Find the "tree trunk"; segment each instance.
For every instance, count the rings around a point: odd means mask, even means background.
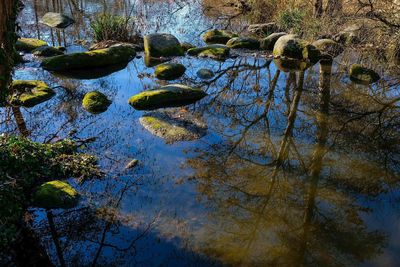
[[[317,17],[317,18],[322,16],[323,12],[323,0],[315,0],[314,5],[314,16]]]

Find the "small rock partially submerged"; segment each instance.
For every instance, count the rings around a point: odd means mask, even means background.
[[[34,194],[33,199],[34,205],[37,207],[49,209],[55,209],[59,208],[66,209],[72,208],[78,205],[79,201],[79,195],[77,191],[67,183],[59,180],[55,180],[53,181],[47,182],[41,185]]]
[[[139,37],[141,36],[136,36],[137,42],[135,43],[129,43],[112,40],[106,40],[92,44],[89,48],[89,51],[107,48],[117,45],[130,45],[134,47],[136,51],[143,51],[144,47],[143,46],[143,38]]]
[[[206,79],[205,80],[213,78],[215,74],[214,73],[214,72],[208,69],[201,69],[197,71],[197,76],[202,79]]]
[[[128,102],[131,106],[138,110],[152,110],[160,108],[182,106],[186,105],[191,104],[201,99],[207,95],[205,92],[200,89],[190,87],[185,85],[177,84],[170,84],[172,85],[163,86],[158,89],[150,90],[140,93],[131,97]]]
[[[128,62],[134,58],[136,54],[135,48],[130,45],[124,45],[120,44],[109,48],[90,51],[86,52],[82,52],[74,53],[63,55],[47,58],[42,61],[41,66],[45,69],[51,71],[65,71],[69,70],[102,67],[119,64],[126,62]]]
[[[177,79],[183,75],[185,73],[186,69],[182,64],[176,63],[165,63],[157,66],[155,70],[155,75],[158,79],[165,80],[172,80]]]
[[[284,32],[281,32],[277,33],[273,33],[268,36],[264,38],[260,41],[260,48],[263,50],[268,50],[272,51],[274,48],[274,46],[278,39],[283,36],[287,35],[288,34]]]
[[[350,79],[355,82],[357,83],[366,84],[371,84],[377,82],[380,78],[379,74],[377,73],[373,70],[362,66],[363,65],[357,64],[353,64],[350,68],[349,73]]]
[[[204,136],[207,132],[207,127],[205,123],[201,119],[194,116],[187,112],[178,111],[174,111],[158,112],[154,112],[147,114],[143,115],[140,119],[141,125],[147,130],[154,135],[159,137],[163,139],[168,143],[172,143],[178,141],[190,141],[198,139]]]
[[[135,167],[136,167],[139,162],[137,159],[133,159],[125,166],[125,170],[134,168]]]
[[[63,29],[71,25],[75,22],[73,19],[68,16],[64,14],[52,12],[48,12],[41,18],[39,22],[50,27],[56,28]]]
[[[50,46],[42,46],[32,51],[32,54],[36,56],[43,57],[50,57],[59,55],[63,55],[64,53],[62,50],[62,49]]]
[[[229,31],[221,30],[214,29],[206,32],[201,36],[205,43],[206,42],[208,44],[225,44],[231,39],[235,37],[238,37],[238,35]]]
[[[176,37],[170,34],[160,33],[153,34],[149,34],[144,37],[144,46],[145,54],[151,57],[161,57],[180,56],[184,55],[184,51],[180,43]]]
[[[303,40],[299,38],[295,35],[289,34],[291,35],[286,35],[279,38],[274,45],[273,54],[276,57],[283,57],[291,59],[300,60],[305,60],[315,64],[320,60],[320,53],[318,49],[314,46]]]
[[[107,97],[107,96],[100,92],[96,91],[93,91],[86,94],[85,95],[82,102],[82,105],[85,110],[93,114],[98,114],[106,111],[111,103],[111,102]]]
[[[321,57],[325,60],[331,60],[341,54],[344,50],[343,46],[335,41],[330,39],[321,39],[312,43],[312,45],[316,47],[320,52],[321,53]]]
[[[260,43],[257,39],[249,37],[235,37],[231,39],[225,44],[230,48],[237,49],[241,48],[244,49],[259,49],[260,47]]]
[[[188,55],[203,57],[207,57],[218,60],[224,60],[229,57],[230,52],[230,48],[225,45],[217,44],[213,44],[215,45],[204,46],[206,47],[194,48],[190,49],[187,51]]]
[[[44,46],[48,46],[48,45],[45,41],[33,38],[19,38],[16,43],[15,46],[17,51],[30,52],[40,47]]]
[[[26,107],[32,107],[36,105],[46,101],[53,97],[55,93],[45,82],[41,81],[31,80],[33,81],[23,80],[16,80],[12,82],[11,88],[12,94],[10,98],[10,104]]]

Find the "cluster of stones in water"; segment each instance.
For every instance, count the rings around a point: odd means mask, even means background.
[[[86,94],[85,95],[83,99],[82,104],[83,108],[89,112],[95,114],[101,113],[107,110],[111,102],[107,97],[107,96],[100,92],[96,91],[93,91]]]
[[[33,198],[34,206],[47,209],[55,209],[59,208],[66,209],[75,207],[79,202],[79,195],[77,191],[67,183],[63,181],[57,180],[47,182],[43,184],[38,188],[34,194]]]
[[[11,88],[12,94],[10,98],[10,103],[14,105],[28,107],[32,107],[48,100],[56,94],[45,82],[32,80],[33,81],[20,80],[16,80],[12,82]]]

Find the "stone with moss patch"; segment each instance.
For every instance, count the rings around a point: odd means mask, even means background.
[[[12,82],[11,89],[13,93],[10,98],[10,103],[14,105],[22,106],[27,107],[32,107],[48,100],[56,94],[45,82],[41,81],[31,80],[33,81],[23,80],[16,80]]]
[[[182,64],[176,63],[165,63],[157,66],[155,70],[155,75],[158,79],[165,80],[172,80],[176,79],[180,77],[185,73],[186,69]]]
[[[268,50],[272,51],[274,48],[274,46],[278,39],[283,36],[287,35],[288,34],[284,32],[281,32],[277,33],[273,33],[268,36],[264,38],[260,41],[260,48],[263,50]]]
[[[331,60],[336,57],[340,55],[344,50],[343,46],[335,41],[331,39],[321,39],[312,43],[312,45],[316,47],[320,52],[321,54],[321,58],[325,60]]]
[[[214,73],[214,72],[208,69],[203,69],[205,68],[198,70],[197,72],[197,76],[202,79],[207,80],[213,78],[215,74]]]
[[[320,59],[320,53],[318,49],[314,46],[303,40],[294,35],[291,34],[280,37],[274,45],[273,54],[276,57],[283,57],[291,59],[304,60],[310,61],[312,63],[317,63]]]
[[[171,110],[164,112],[153,112],[145,115],[140,118],[140,122],[143,127],[147,130],[154,135],[159,137],[163,139],[168,143],[172,143],[178,141],[190,141],[198,139],[204,136],[207,132],[207,127],[204,121],[200,118],[192,115],[186,111]]]
[[[365,84],[370,84],[378,81],[380,78],[379,74],[377,73],[373,70],[362,66],[363,65],[357,64],[353,64],[350,68],[349,73],[350,79],[355,82]]]
[[[225,44],[230,48],[239,49],[241,48],[244,49],[252,49],[252,50],[261,48],[260,47],[260,43],[259,40],[254,38],[248,37],[235,37],[231,39]]]
[[[32,54],[36,56],[43,57],[50,57],[59,55],[63,55],[65,53],[60,48],[48,46],[42,46],[32,51]]]
[[[180,56],[184,55],[184,51],[181,45],[176,37],[170,34],[160,33],[150,34],[144,37],[144,46],[145,54],[151,57],[161,57]]]
[[[107,110],[111,102],[107,97],[107,96],[100,92],[96,91],[93,91],[86,94],[85,95],[83,99],[82,104],[83,108],[89,112],[94,114],[98,114],[103,112]]]
[[[186,105],[191,104],[201,99],[207,95],[205,92],[200,89],[190,87],[185,85],[177,84],[170,84],[172,85],[163,86],[158,89],[150,90],[140,93],[131,97],[128,102],[131,106],[138,110],[151,110],[160,108],[182,106]]]
[[[208,31],[201,36],[204,41],[208,44],[225,44],[231,39],[235,37],[238,37],[238,35],[234,33],[228,31],[222,30],[213,29],[213,30]]]
[[[53,181],[47,182],[41,185],[34,194],[33,201],[35,206],[42,208],[51,209],[55,209],[59,208],[66,209],[76,207],[79,201],[79,195],[76,190],[67,183],[59,180],[55,180]]]
[[[71,25],[75,22],[73,19],[68,16],[64,14],[52,12],[48,12],[41,18],[39,22],[50,27],[63,29]]]
[[[86,52],[82,52],[74,53],[63,55],[47,58],[42,61],[41,66],[45,69],[51,71],[63,71],[81,69],[101,67],[120,64],[132,60],[136,56],[136,52],[134,47],[130,45],[124,45],[120,44],[109,48],[90,51]]]
[[[229,57],[230,52],[230,48],[224,45],[216,44],[207,46],[203,47],[195,48],[190,49],[187,51],[188,55],[203,57],[207,57],[218,60],[224,60]]]
[[[15,46],[17,51],[30,52],[40,47],[44,46],[48,46],[48,45],[45,41],[33,38],[19,38],[16,43]]]

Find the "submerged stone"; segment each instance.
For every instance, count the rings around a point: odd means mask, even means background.
[[[201,69],[197,71],[197,76],[202,79],[206,79],[205,80],[213,78],[215,74],[214,73],[214,72],[208,69]]]
[[[168,143],[172,143],[178,141],[190,141],[198,139],[204,136],[207,132],[207,127],[205,123],[199,118],[194,116],[187,112],[182,112],[173,110],[175,111],[159,112],[154,112],[144,115],[140,118],[140,122],[142,126],[152,134],[159,137],[163,139]]]
[[[225,44],[231,39],[239,36],[236,34],[228,31],[215,29],[213,30],[208,31],[201,36],[205,43],[206,42],[208,44]]]
[[[35,206],[42,208],[50,209],[54,209],[58,208],[67,209],[72,208],[78,205],[79,201],[79,195],[76,190],[67,183],[59,180],[55,180],[53,181],[47,182],[41,185],[34,194],[33,199]]]
[[[259,49],[260,47],[260,43],[258,39],[247,37],[234,37],[228,41],[226,45],[230,48],[234,48],[251,49]]]
[[[131,97],[128,102],[131,106],[138,110],[152,110],[160,108],[182,106],[186,105],[191,104],[201,99],[207,95],[205,92],[200,89],[190,87],[185,85],[177,84],[170,84],[172,85],[163,86],[158,89],[150,90],[140,93]]]
[[[53,97],[55,93],[45,82],[41,81],[31,80],[33,81],[21,80],[16,80],[12,82],[11,88],[12,94],[10,98],[10,104],[26,107],[32,107],[36,105],[46,101]]]
[[[48,12],[41,18],[39,22],[46,25],[50,27],[63,29],[71,25],[75,22],[73,19],[68,16],[64,14],[52,12]]]
[[[182,64],[174,63],[165,63],[157,66],[155,70],[155,75],[158,79],[165,80],[172,80],[176,79],[180,77],[185,73],[186,69]]]
[[[106,111],[111,103],[111,102],[107,97],[107,96],[100,92],[96,91],[93,91],[86,94],[85,95],[82,102],[82,105],[85,110],[93,114],[98,114]]]
[[[206,46],[205,47],[195,48],[190,49],[187,51],[188,55],[204,57],[207,57],[218,60],[224,60],[229,57],[230,52],[230,48],[224,45],[216,44],[212,45]]]
[[[283,36],[287,35],[288,34],[284,32],[280,32],[278,33],[273,33],[268,36],[260,41],[260,48],[263,50],[268,50],[272,51],[274,48],[274,46],[278,39]]]
[[[368,84],[370,84],[378,81],[380,78],[379,74],[375,72],[375,71],[368,68],[364,67],[359,64],[353,64],[350,68],[349,75],[351,80],[357,83]]]
[[[335,41],[330,39],[321,39],[312,43],[312,45],[316,47],[320,52],[321,53],[321,57],[326,60],[330,60],[336,57],[341,54],[344,50],[343,46]]]
[[[318,49],[314,46],[303,40],[294,35],[291,34],[280,37],[274,45],[273,54],[276,57],[284,57],[292,59],[301,60],[307,60],[313,63],[317,63],[320,59],[320,53]]]
[[[184,55],[184,51],[181,45],[176,37],[170,34],[160,33],[153,34],[149,34],[144,37],[144,46],[145,54],[151,57],[161,57],[180,56]]]
[[[36,56],[43,57],[50,57],[59,55],[63,55],[64,53],[62,50],[62,49],[54,47],[48,46],[42,46],[32,51],[32,54]]]
[[[47,58],[42,61],[41,66],[45,69],[51,71],[65,71],[69,70],[102,67],[129,62],[129,61],[135,57],[136,53],[134,47],[130,45],[117,45],[109,48],[96,50],[85,52],[81,52],[63,55]]]
[[[48,45],[45,41],[33,38],[19,38],[16,43],[15,46],[17,51],[30,52],[40,47],[44,46],[48,46]]]

